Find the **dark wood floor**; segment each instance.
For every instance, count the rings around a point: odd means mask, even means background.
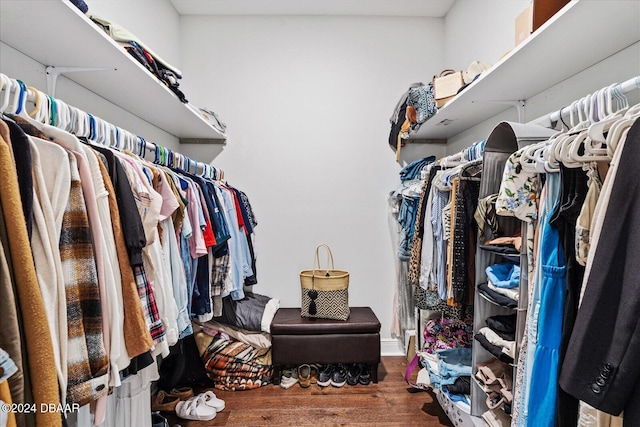
[[[217,414],[216,418],[208,422],[182,420],[174,414],[163,414],[169,419],[170,427],[178,424],[185,427],[224,426],[301,426],[305,425],[324,426],[420,426],[431,427],[452,425],[433,396],[425,392],[412,390],[404,381],[404,375],[407,365],[406,357],[383,357],[379,372],[379,380],[377,384],[350,386],[321,388],[314,384],[305,389],[298,385],[286,390],[278,386],[270,385],[255,390],[231,392],[214,390],[217,396],[226,402],[225,410]]]

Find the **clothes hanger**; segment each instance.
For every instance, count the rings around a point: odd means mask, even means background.
[[[184,169],[182,169],[184,157],[183,155],[179,153],[175,153],[174,156],[174,168],[181,171]]]
[[[535,164],[535,160],[533,156],[537,147],[540,143],[533,143],[535,144],[528,145],[519,150],[520,152],[520,163],[523,171],[530,173],[536,173],[537,171]]]
[[[167,157],[166,148],[162,146],[160,146],[160,164],[166,166],[166,159]]]
[[[112,124],[111,125],[111,131],[113,134],[113,139],[115,146],[113,144],[112,147],[119,151],[121,151],[121,149],[123,141],[123,132],[116,126]]]
[[[174,163],[174,155],[172,150],[171,149],[167,149],[168,151],[168,159],[167,166],[169,167],[173,167]]]
[[[108,134],[108,129],[105,121],[98,117],[94,116],[96,120],[96,142],[101,145],[107,145],[108,137],[107,132]]]
[[[131,151],[136,153],[140,158],[144,158],[144,153],[147,143],[146,145],[146,140],[142,137],[138,135],[136,135],[135,142],[135,144]]]
[[[567,167],[578,167],[582,165],[574,161],[570,155],[573,142],[579,134],[582,131],[587,128],[589,123],[582,107],[581,106],[586,98],[590,99],[591,95],[587,95],[589,96],[573,102],[570,107],[570,120],[572,127],[566,135],[566,137],[559,140],[554,152],[557,160],[561,162]]]
[[[588,133],[591,144],[585,144],[585,151],[590,154],[606,154],[607,150],[605,145],[606,141],[606,134],[614,123],[623,116],[626,111],[626,107],[620,110],[613,110],[613,97],[612,92],[615,85],[612,85],[602,90],[603,95],[601,102],[603,104],[602,117],[597,123],[592,124],[589,128]]]
[[[71,121],[71,114],[69,105],[62,101],[58,101],[58,127],[66,131],[68,131],[69,126]]]
[[[49,117],[50,119],[48,124],[55,127],[58,119],[57,116],[57,100],[49,95],[47,95],[47,96],[49,100]]]
[[[9,103],[5,111],[11,114],[16,114],[19,110],[20,92],[21,88],[17,80],[10,80],[9,95]]]
[[[28,116],[36,120],[39,113],[40,108],[42,104],[42,100],[40,96],[40,92],[36,88],[32,87],[27,87],[27,96],[26,103],[32,102],[34,106],[32,110],[27,112]]]
[[[566,160],[566,166],[571,167],[579,167],[582,163],[594,161],[602,161],[611,160],[607,152],[606,147],[602,148],[594,147],[594,145],[603,145],[595,143],[589,136],[589,132],[597,123],[598,118],[596,114],[597,106],[598,93],[584,97],[583,104],[588,103],[589,107],[585,107],[585,111],[586,115],[585,120],[581,125],[588,126],[579,132],[568,145],[567,150],[563,152],[567,156],[563,159]]]
[[[89,124],[88,131],[87,139],[92,140],[90,141],[95,141],[96,135],[96,122],[95,118],[92,114],[88,113]]]
[[[622,135],[624,134],[624,130],[631,127],[638,117],[640,117],[640,113],[636,114],[637,115],[632,114],[629,116],[625,116],[612,125],[607,136],[606,144],[607,144],[608,153],[613,157],[614,153],[619,141],[622,140]]]
[[[544,155],[545,149],[551,142],[550,143],[549,139],[535,149],[532,155],[534,162],[534,166],[537,172],[542,173],[555,173],[560,171],[559,167],[557,168],[550,167],[547,163],[547,160]]]
[[[43,124],[32,118],[27,110],[27,99],[29,95],[29,91],[24,83],[16,79],[17,86],[11,85],[19,88],[16,93],[9,108],[16,113],[14,114],[22,118],[30,124],[37,128],[37,129],[41,130]],[[30,96],[35,97],[33,94]]]
[[[6,75],[0,73],[0,112],[6,112],[10,102],[12,82]]]

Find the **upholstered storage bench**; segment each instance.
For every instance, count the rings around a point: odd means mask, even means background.
[[[306,363],[326,364],[333,363],[362,363],[371,365],[371,378],[373,382],[378,382],[377,372],[380,361],[380,322],[370,307],[350,307],[350,318],[346,321],[302,318],[300,314],[300,308],[279,308],[271,324],[272,348],[272,361],[274,368],[274,383],[279,385],[281,368],[286,365],[298,365]]]

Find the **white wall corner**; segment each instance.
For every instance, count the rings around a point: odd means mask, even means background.
[[[396,338],[381,338],[381,356],[405,356],[405,352],[403,348],[402,344],[400,340]]]

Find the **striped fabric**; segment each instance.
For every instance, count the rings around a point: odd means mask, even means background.
[[[60,242],[60,249],[67,304],[68,344],[68,379],[67,396],[68,402],[84,405],[108,393],[108,375],[109,360],[104,345],[102,329],[102,315],[99,290],[92,238],[76,160],[73,156],[69,155],[71,174],[71,187],[69,200],[63,218]]]
[[[214,258],[211,275],[212,275],[212,285],[213,307],[213,316],[218,317],[222,316],[223,305],[222,298],[222,294],[224,291],[224,285],[230,272],[230,256],[227,252],[227,254]]]
[[[212,341],[202,356],[208,376],[214,383],[215,388],[223,390],[246,390],[258,388],[266,385],[272,380],[272,366],[259,363],[258,360],[264,352],[249,345],[238,341],[234,341],[216,337]]]
[[[164,326],[161,321],[158,310],[153,291],[143,266],[134,266],[134,274],[136,283],[138,290],[138,294],[142,304],[146,323],[154,343],[154,345],[166,339],[166,334]]]

